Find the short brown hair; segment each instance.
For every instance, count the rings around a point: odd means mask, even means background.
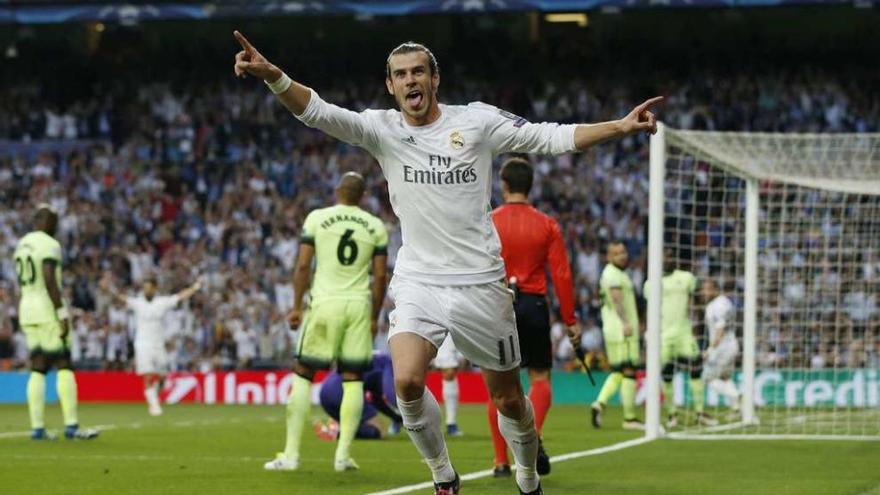
[[[408,41],[401,44],[392,50],[388,56],[386,62],[386,77],[390,78],[391,74],[390,64],[391,56],[416,52],[421,52],[426,54],[429,62],[429,67],[432,76],[439,73],[439,66],[433,53],[425,45],[412,41]]]
[[[516,157],[506,160],[502,165],[500,175],[502,181],[506,183],[510,192],[528,195],[531,189],[533,181],[533,170],[528,160],[520,157]]]

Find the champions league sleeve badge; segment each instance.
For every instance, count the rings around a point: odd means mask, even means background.
[[[513,126],[518,128],[529,122],[524,118],[507,111],[499,109],[499,113],[503,116],[513,121]]]

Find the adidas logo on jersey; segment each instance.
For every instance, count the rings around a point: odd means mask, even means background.
[[[410,137],[404,138],[402,140],[403,142],[414,145],[416,144],[415,140],[413,136],[408,136]]]

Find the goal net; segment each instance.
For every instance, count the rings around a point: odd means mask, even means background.
[[[788,134],[679,131],[664,126],[652,140],[651,159],[652,202],[650,212],[647,359],[647,428],[649,436],[720,438],[813,438],[880,439],[880,134]],[[693,293],[684,323],[676,322],[675,296],[684,290]],[[693,338],[688,340],[687,321]]]

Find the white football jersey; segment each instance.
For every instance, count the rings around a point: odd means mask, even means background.
[[[135,347],[151,347],[164,348],[165,339],[164,316],[179,303],[179,299],[176,295],[170,296],[155,296],[149,301],[142,295],[137,297],[127,299],[127,307],[133,312],[135,319],[135,334],[134,343]]]
[[[717,337],[718,332],[723,331],[725,334],[719,345],[737,345],[735,328],[736,316],[736,308],[730,299],[724,295],[719,295],[706,305],[705,312],[705,324],[709,334],[710,342],[714,342]]]
[[[521,118],[484,103],[472,103],[468,105],[440,105],[441,117],[427,126],[410,126],[398,110],[369,110],[355,112],[327,103],[312,90],[309,104],[299,119],[305,124],[351,144],[362,147],[377,159],[388,182],[390,202],[401,224],[402,244],[396,259],[395,275],[434,285],[467,285],[485,283],[503,279],[505,274],[503,261],[500,255],[500,242],[491,219],[492,161],[496,155],[507,152],[557,154],[574,151],[574,126],[549,123],[532,124]]]

